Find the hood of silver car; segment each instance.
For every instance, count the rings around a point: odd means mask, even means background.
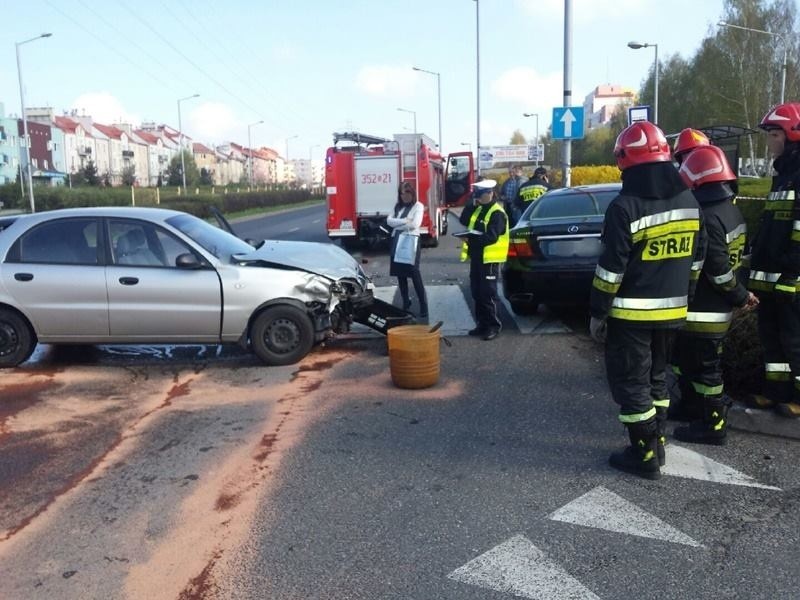
[[[346,252],[334,244],[310,242],[267,240],[259,248],[247,253],[236,254],[232,257],[239,262],[257,262],[262,261],[306,271],[336,280],[343,278],[361,279],[364,273],[355,259]]]

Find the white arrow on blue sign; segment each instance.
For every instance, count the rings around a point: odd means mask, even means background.
[[[553,107],[552,130],[552,139],[580,139],[584,137],[584,110],[582,106],[575,106],[571,107]]]

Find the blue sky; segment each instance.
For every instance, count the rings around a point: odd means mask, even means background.
[[[446,152],[462,150],[476,139],[476,3],[472,0],[263,0],[259,1],[161,0],[28,0],[5,5],[0,33],[0,98],[7,114],[20,114],[14,43],[51,31],[52,37],[20,46],[27,106],[53,106],[59,114],[74,107],[103,123],[153,121],[177,125],[177,99],[197,93],[200,97],[181,103],[184,130],[199,142],[218,143],[231,140],[247,144],[247,124],[265,121],[251,127],[253,146],[269,145],[285,155],[288,137],[290,158],[321,157],[334,131],[355,130],[386,137],[412,130],[413,116],[396,108],[416,111],[417,130],[438,137],[436,77],[412,71],[413,66],[441,73],[443,146]],[[538,113],[541,134],[550,124],[552,108],[563,103],[563,0],[480,0],[481,144],[507,144],[515,128],[533,138],[536,119],[522,117],[523,112]],[[660,59],[676,52],[689,58],[721,17],[723,0],[573,0],[573,105],[579,105],[594,86],[608,82],[638,88],[654,61],[653,49],[630,50],[626,45],[629,40],[657,43]]]

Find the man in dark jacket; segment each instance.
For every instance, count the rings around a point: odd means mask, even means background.
[[[751,405],[760,408],[776,408],[778,414],[792,418],[800,417],[800,300],[797,293],[800,280],[800,103],[785,103],[777,106],[765,115],[759,126],[767,132],[767,145],[775,158],[773,167],[776,172],[761,218],[758,233],[753,242],[749,288],[759,296],[758,319],[759,335],[764,349],[766,382],[763,395],[756,395],[749,400]]]
[[[548,178],[547,171],[544,167],[538,167],[534,172],[532,177],[519,188],[514,203],[513,213],[515,217],[513,221],[515,223],[518,221],[522,214],[532,202],[551,189]]]
[[[507,257],[509,244],[509,228],[507,216],[500,205],[495,201],[493,193],[497,181],[485,179],[474,184],[474,201],[464,208],[460,216],[460,222],[472,233],[464,237],[461,253],[461,261],[470,260],[470,281],[471,293],[474,301],[477,327],[469,332],[469,335],[481,337],[485,340],[491,340],[497,337],[502,326],[497,313],[498,299],[497,286],[501,268]]]
[[[742,285],[737,276],[745,249],[746,237],[746,225],[740,210],[733,204],[734,192],[730,185],[736,178],[722,150],[716,146],[702,145],[688,152],[683,158],[679,173],[701,206],[707,243],[705,257],[694,295],[690,302],[685,327],[678,332],[672,358],[674,367],[678,369],[682,402],[688,405],[686,409],[698,407],[702,418],[692,422],[689,426],[676,428],[673,435],[678,439],[686,442],[724,445],[727,437],[727,415],[730,401],[723,393],[721,356],[723,339],[728,331],[734,307],[756,307],[758,299]]]
[[[701,269],[703,246],[700,234],[702,225],[699,206],[691,192],[686,188],[672,163],[670,149],[662,131],[650,122],[635,122],[620,133],[615,144],[614,154],[622,174],[622,190],[607,208],[603,236],[604,248],[598,262],[591,292],[591,316],[590,331],[594,340],[606,342],[606,371],[612,397],[620,407],[619,419],[627,428],[631,446],[611,455],[609,461],[612,467],[650,479],[660,478],[660,465],[664,462],[663,445],[659,444],[658,414],[665,418],[669,402],[665,372],[672,331],[683,326],[687,313],[691,271]]]

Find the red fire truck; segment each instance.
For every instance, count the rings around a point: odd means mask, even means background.
[[[328,202],[327,233],[332,240],[340,239],[344,247],[350,249],[363,244],[374,246],[389,238],[391,231],[385,224],[386,217],[390,216],[398,198],[398,188],[401,181],[413,181],[419,199],[426,208],[421,227],[423,245],[436,246],[441,236],[447,234],[447,215],[449,207],[462,206],[469,197],[473,180],[473,158],[471,152],[452,153],[446,160],[435,148],[435,142],[423,134],[395,134],[393,140],[354,132],[334,133],[334,145],[327,150],[325,176]]]

